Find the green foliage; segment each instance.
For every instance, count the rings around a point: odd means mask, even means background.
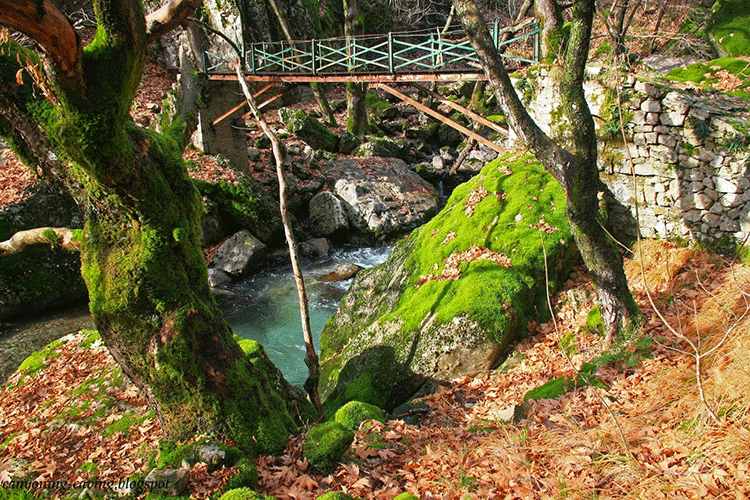
[[[603,354],[591,361],[591,364],[598,367],[603,367],[607,366],[617,368],[621,370],[632,368],[640,364],[643,359],[651,357],[651,349],[654,343],[650,337],[644,335],[639,337],[634,332],[629,337],[626,332],[621,332],[620,340],[608,349]]]
[[[599,305],[597,305],[591,309],[587,315],[587,320],[585,328],[587,332],[594,332],[600,335],[604,335],[604,323],[601,314],[601,309]]]
[[[608,388],[601,380],[594,376],[597,365],[590,363],[584,363],[575,378],[567,377],[560,377],[552,380],[528,392],[524,395],[523,402],[530,400],[551,399],[557,398],[574,389],[592,385],[606,390]]]
[[[335,412],[335,421],[341,424],[345,427],[351,430],[356,430],[363,421],[368,420],[377,420],[381,422],[385,422],[385,416],[382,410],[376,406],[358,401],[350,401]]]
[[[740,153],[745,150],[750,142],[750,137],[743,134],[733,133],[726,136],[722,142],[722,144],[726,151],[732,154],[736,154]]]
[[[670,71],[666,76],[667,78],[675,81],[690,82],[696,83],[701,87],[707,89],[712,89],[720,81],[716,74],[721,71],[726,71],[739,78],[740,83],[737,89],[729,92],[729,94],[747,99],[750,99],[750,63],[744,60],[731,57],[726,57],[701,63],[695,63],[683,68],[676,68]]]
[[[311,465],[323,473],[328,473],[332,471],[341,460],[351,444],[354,438],[354,433],[338,422],[334,421],[329,421],[314,426],[308,431],[305,443],[303,446],[303,453],[308,459]]]
[[[719,45],[721,51],[732,57],[750,55],[750,34],[747,27],[750,22],[750,4],[745,0],[717,0],[711,10],[711,15],[708,22],[707,31],[715,43]]]
[[[393,499],[396,500],[420,500],[416,497],[410,493],[406,492],[404,492]]]

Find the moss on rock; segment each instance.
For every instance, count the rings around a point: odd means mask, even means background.
[[[300,110],[288,108],[283,108],[279,111],[279,115],[289,131],[295,134],[298,138],[306,143],[312,148],[332,152],[338,152],[338,137],[319,121]]]
[[[415,496],[410,493],[406,492],[404,492],[393,499],[396,500],[420,500]]]
[[[350,401],[336,411],[335,416],[335,421],[340,423],[345,427],[352,430],[356,430],[363,421],[367,420],[377,420],[381,422],[385,422],[385,416],[382,410],[376,406],[358,401]]]
[[[221,180],[215,184],[197,180],[193,180],[201,195],[215,203],[219,214],[230,223],[230,229],[245,228],[265,244],[272,244],[281,240],[282,228],[279,205],[260,185],[252,176],[246,174],[238,173],[238,182],[234,184]]]
[[[334,421],[329,421],[314,426],[308,431],[305,443],[303,446],[303,452],[309,461],[311,465],[323,473],[331,472],[341,460],[347,450],[353,441],[354,435],[352,431],[348,429],[338,422]]]
[[[342,492],[337,491],[335,492],[330,492],[323,495],[317,498],[316,500],[358,500],[357,498]]]
[[[554,289],[560,279],[566,276],[575,251],[565,211],[565,199],[561,188],[532,156],[503,158],[490,163],[472,180],[456,188],[444,209],[434,218],[395,246],[387,262],[380,266],[361,272],[340,305],[339,312],[326,324],[321,339],[321,392],[326,398],[326,412],[330,414],[343,404],[354,399],[390,410],[405,401],[425,383],[452,378],[462,373],[491,368],[498,362],[505,346],[524,332],[528,321],[546,314],[545,265],[545,248],[548,261],[550,286]]]
[[[239,488],[228,490],[220,497],[220,500],[275,500],[275,497],[269,496],[262,494],[258,493],[247,487]]]

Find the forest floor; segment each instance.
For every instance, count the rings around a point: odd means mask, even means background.
[[[529,336],[512,346],[508,362],[498,369],[456,379],[422,400],[428,409],[417,423],[368,421],[360,427],[345,460],[328,476],[312,471],[301,451],[304,434],[291,438],[283,453],[256,457],[260,479],[259,491],[283,499],[314,499],[330,490],[344,491],[359,498],[390,499],[405,490],[425,499],[552,498],[749,498],[750,487],[750,268],[724,261],[715,254],[656,241],[644,241],[626,265],[630,284],[647,319],[642,330],[625,336],[608,351],[609,363],[595,374],[607,387],[576,387],[560,397],[527,401],[523,418],[513,422],[513,412],[528,391],[561,376],[573,380],[583,363],[601,356],[601,336],[588,328],[587,316],[593,305],[592,286],[585,272],[577,269],[551,301],[556,313],[554,321],[529,325]],[[162,431],[136,388],[125,378],[103,345],[89,332],[66,337],[13,375],[3,391],[0,422],[0,482],[24,470],[39,480],[119,480],[148,471]],[[210,474],[201,462],[192,467],[189,495],[203,499],[219,489],[237,468],[223,468]]]

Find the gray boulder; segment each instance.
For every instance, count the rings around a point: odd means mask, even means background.
[[[332,193],[328,191],[317,193],[310,201],[309,206],[309,218],[312,234],[316,236],[329,236],[335,233],[348,229],[349,225],[344,207],[339,199]]]
[[[246,230],[241,230],[230,238],[223,244],[219,248],[210,263],[210,267],[218,269],[234,276],[240,276],[254,270],[267,259],[267,246]]]
[[[402,140],[395,141],[391,139],[383,137],[367,137],[365,142],[358,147],[354,154],[365,158],[378,157],[382,157],[399,158],[403,160],[407,160],[410,152],[410,145]]]
[[[368,160],[346,159],[329,163],[324,169],[329,185],[333,186],[335,194],[345,202],[344,206],[351,224],[362,232],[384,238],[388,238],[409,231],[429,219],[438,209],[439,195],[433,186],[409,169],[404,161],[393,158],[373,158]]]
[[[330,242],[325,238],[313,238],[303,242],[299,246],[300,254],[304,257],[311,259],[321,259],[328,258],[330,254]]]

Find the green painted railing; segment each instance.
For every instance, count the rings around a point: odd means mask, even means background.
[[[256,75],[271,74],[323,75],[354,74],[396,74],[477,71],[481,66],[469,39],[461,29],[444,33],[439,30],[407,32],[287,42],[261,42],[251,44],[245,54],[245,72]],[[509,40],[500,43],[501,27],[495,22],[492,32],[496,47],[506,46],[501,57],[526,63],[534,63],[539,61],[539,29],[535,22],[523,27],[520,34]],[[206,52],[207,72],[231,71],[230,62]]]

